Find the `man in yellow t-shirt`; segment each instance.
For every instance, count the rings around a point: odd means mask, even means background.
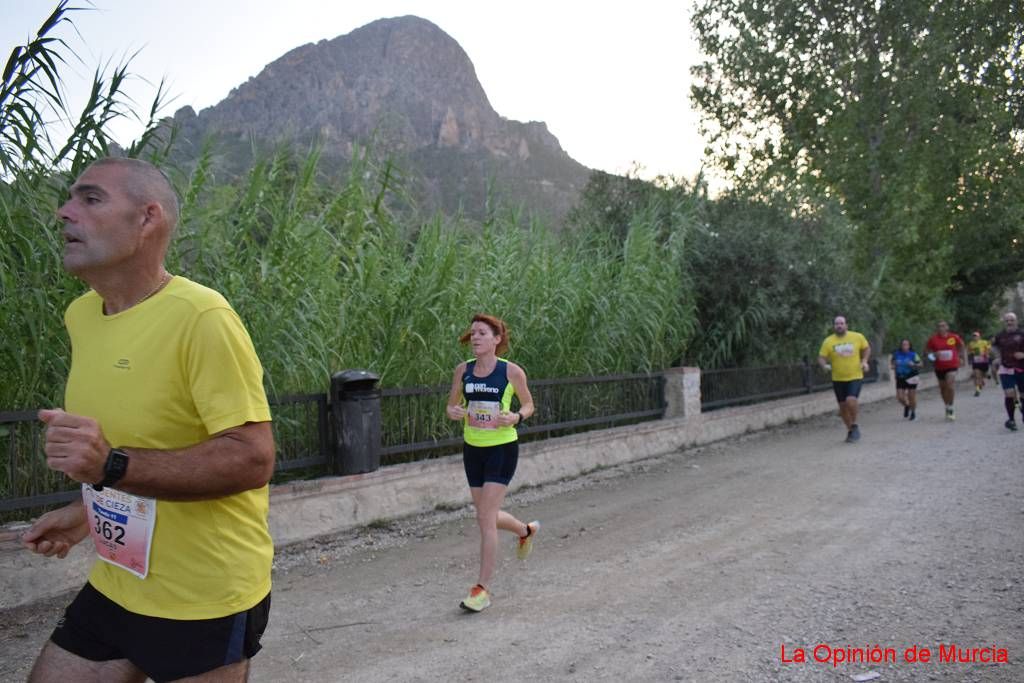
[[[862,334],[849,330],[844,316],[837,316],[834,320],[834,333],[827,337],[820,347],[818,361],[823,369],[831,372],[834,390],[839,406],[840,415],[847,429],[847,442],[857,442],[860,438],[860,430],[857,422],[859,405],[858,401],[864,374],[869,369],[870,345]]]
[[[82,499],[39,518],[23,536],[25,546],[36,553],[64,558],[72,546],[90,536],[98,556],[86,584],[66,610],[31,671],[31,681],[174,680],[189,677],[194,680],[244,681],[269,617],[273,544],[268,530],[269,480],[273,472],[275,452],[260,363],[244,325],[221,294],[164,270],[164,258],[178,215],[178,201],[167,178],[153,166],[140,160],[108,158],[95,162],[78,177],[57,216],[64,222],[64,268],[92,288],[68,307],[65,316],[72,353],[63,409],[41,410],[48,466],[82,484]]]

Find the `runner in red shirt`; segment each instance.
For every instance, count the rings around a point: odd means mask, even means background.
[[[954,408],[953,409],[956,372],[962,363],[966,364],[966,346],[962,338],[957,334],[950,332],[948,323],[944,321],[939,321],[936,327],[936,333],[925,344],[929,359],[934,362],[934,370],[939,383],[941,395],[945,405],[945,413],[946,419],[951,421],[955,419]]]

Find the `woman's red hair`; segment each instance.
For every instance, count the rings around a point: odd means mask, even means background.
[[[506,354],[509,348],[509,331],[505,322],[501,319],[488,314],[479,313],[474,315],[472,319],[470,328],[460,336],[459,341],[464,345],[469,343],[471,336],[471,327],[473,322],[481,322],[489,326],[495,336],[499,336],[501,340],[496,347],[496,354],[500,356]]]

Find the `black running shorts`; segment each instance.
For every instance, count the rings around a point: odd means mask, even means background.
[[[140,615],[124,609],[87,583],[65,611],[51,637],[52,642],[68,652],[91,661],[128,660],[155,682],[169,681],[197,675],[250,658],[261,649],[260,640],[269,620],[270,594],[249,610],[220,618],[196,620],[177,620]]]
[[[917,390],[919,382],[918,375],[913,375],[915,376],[903,377],[896,376],[896,388],[899,390],[904,390],[913,391]]]
[[[859,379],[850,381],[833,381],[833,387],[836,398],[839,403],[843,403],[848,397],[858,398],[861,390],[863,380]]]
[[[1000,374],[999,378],[1001,386],[1005,391],[1009,391],[1015,389],[1019,392],[1024,392],[1024,372],[1018,372],[1014,374]]]
[[[480,447],[474,446],[464,443],[463,450],[464,467],[469,486],[473,488],[482,487],[487,481],[508,486],[515,472],[518,459],[518,441],[513,441],[496,446]]]

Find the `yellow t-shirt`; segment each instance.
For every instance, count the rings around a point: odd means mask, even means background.
[[[180,277],[174,277],[159,294],[117,315],[103,316],[101,298],[92,290],[71,303],[64,317],[71,341],[72,358],[65,396],[65,410],[98,420],[107,440],[118,448],[179,449],[207,440],[212,434],[249,422],[270,421],[269,409],[262,384],[262,369],[248,334],[236,313],[219,293]],[[273,546],[268,527],[269,491],[267,486],[213,500],[185,502],[158,500],[148,576],[143,580],[121,568],[97,559],[88,579],[96,589],[132,613],[183,620],[218,618],[246,610],[264,598],[270,589]]]
[[[991,347],[991,343],[983,338],[978,340],[973,340],[967,343],[969,353],[973,362],[988,362],[989,358],[989,351]]]
[[[861,351],[870,347],[867,341],[862,334],[848,330],[842,337],[832,334],[824,340],[818,355],[826,358],[832,367],[832,380],[842,382],[863,379],[863,372],[861,366]]]

